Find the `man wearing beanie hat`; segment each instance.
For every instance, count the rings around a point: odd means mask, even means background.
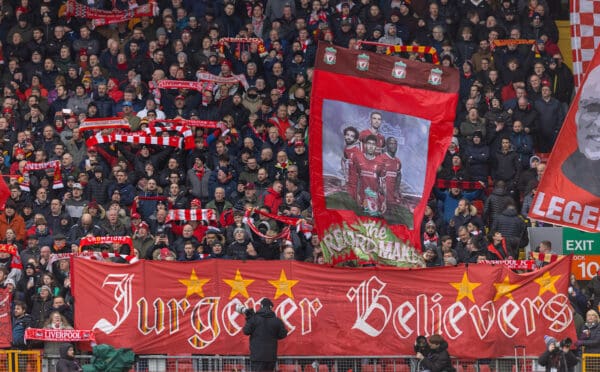
[[[472,140],[466,146],[464,153],[465,162],[468,167],[471,179],[474,181],[478,181],[487,182],[490,172],[489,168],[490,164],[490,149],[484,140],[484,133],[480,130],[473,131]]]
[[[274,305],[271,300],[265,297],[261,301],[261,308],[255,313],[250,312],[243,329],[244,334],[250,336],[250,349],[251,371],[274,371],[277,358],[277,354],[278,340],[285,338],[288,332],[282,320],[276,316],[272,309]]]
[[[538,362],[540,365],[546,367],[545,371],[550,372],[550,371],[565,372],[573,372],[578,360],[574,353],[570,349],[572,341],[568,338],[559,343],[555,338],[545,335],[544,340],[546,345],[546,349],[543,354],[539,357]]]

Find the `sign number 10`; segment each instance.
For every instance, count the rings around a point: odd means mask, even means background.
[[[593,278],[597,274],[600,269],[600,263],[594,261],[588,262],[584,261],[577,264],[578,269],[579,268],[580,268],[581,278],[587,279],[588,280]]]

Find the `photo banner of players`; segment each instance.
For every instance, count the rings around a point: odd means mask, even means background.
[[[257,309],[262,298],[269,298],[274,304],[274,311],[288,329],[288,337],[279,342],[279,356],[357,356],[414,355],[413,345],[418,335],[440,334],[449,342],[451,355],[467,359],[495,358],[514,354],[513,345],[527,344],[528,355],[540,355],[545,349],[544,335],[560,340],[569,337],[575,339],[574,316],[567,294],[571,257],[567,256],[534,272],[518,275],[504,265],[476,265],[406,270],[390,267],[366,268],[338,268],[293,261],[243,261],[211,259],[187,263],[143,260],[126,266],[74,257],[71,274],[75,308],[75,329],[94,331],[97,344],[108,343],[115,347],[133,348],[136,354],[170,354],[245,355],[248,351],[248,337],[243,334],[244,316],[235,311],[238,304]]]
[[[545,171],[538,187],[536,195],[528,216],[535,220],[570,227],[589,232],[600,232],[600,54],[596,50],[581,87],[573,100],[548,161]]]
[[[320,239],[326,261],[335,264],[351,261],[358,263],[373,263],[409,267],[423,265],[423,261],[413,247],[420,248],[420,226],[427,200],[435,179],[435,175],[451,139],[456,106],[458,101],[459,78],[457,71],[437,65],[338,47],[320,45],[318,50],[311,93],[311,105],[309,133],[310,175],[315,226]]]

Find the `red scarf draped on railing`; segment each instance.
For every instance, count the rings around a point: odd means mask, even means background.
[[[30,191],[30,177],[29,172],[50,169],[54,169],[53,182],[53,189],[63,188],[64,186],[62,182],[61,169],[61,162],[57,160],[41,163],[36,163],[28,162],[23,169],[23,180],[21,184],[20,183],[20,188],[25,191]]]

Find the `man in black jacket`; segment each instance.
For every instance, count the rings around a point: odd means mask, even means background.
[[[255,313],[251,311],[247,312],[247,320],[243,329],[243,333],[250,336],[250,349],[251,371],[255,372],[270,371],[274,371],[276,365],[278,340],[285,338],[287,335],[287,330],[284,325],[282,320],[278,318],[272,310],[273,304],[270,299],[264,298],[261,302],[261,308]]]

